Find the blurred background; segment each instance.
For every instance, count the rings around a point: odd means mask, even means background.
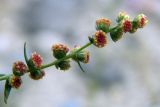
[[[87,73],[82,73],[76,63],[72,62],[72,68],[68,71],[64,72],[58,70],[53,67],[46,69],[46,75],[42,80],[36,81],[30,79],[27,75],[23,77],[23,86],[18,90],[12,90],[7,105],[4,104],[3,99],[3,91],[4,81],[0,83],[0,107],[160,107],[160,83],[159,85],[160,77],[160,35],[159,37],[160,32],[159,28],[160,22],[160,0],[0,0],[0,73],[4,73],[8,74],[12,72],[12,63],[17,60],[24,60],[23,55],[23,45],[26,40],[27,43],[28,55],[35,51],[42,55],[45,64],[54,60],[52,56],[51,47],[53,43],[62,43],[66,44],[71,48],[75,45],[82,45],[88,42],[87,36],[92,35],[95,30],[95,21],[97,18],[104,17],[111,19],[114,27],[116,17],[119,11],[125,11],[133,18],[142,12],[148,16],[149,22],[147,26],[143,29],[138,30],[137,32],[131,35],[131,34],[126,33],[122,39],[115,43],[113,43],[108,33],[108,44],[105,48],[99,49],[93,46],[88,48],[91,54],[90,63],[83,66]]]

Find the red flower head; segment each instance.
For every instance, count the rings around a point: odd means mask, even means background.
[[[33,54],[32,52],[31,59],[31,60],[36,68],[40,68],[42,63],[42,59],[40,55],[35,52]]]
[[[106,33],[101,30],[99,30],[95,32],[93,36],[93,44],[99,48],[100,48],[104,47],[107,43],[107,40]]]
[[[9,82],[12,88],[16,88],[17,89],[21,86],[22,82],[21,78],[14,75],[13,74],[10,78]]]
[[[143,28],[148,22],[147,18],[144,14],[140,14],[136,17],[135,18],[134,20],[137,24],[138,28]]]
[[[12,66],[13,74],[17,76],[21,76],[25,74],[27,71],[27,66],[21,61],[17,61],[13,63],[13,68]]]
[[[132,29],[132,25],[130,20],[128,19],[124,19],[121,23],[122,28],[125,33],[130,31]]]

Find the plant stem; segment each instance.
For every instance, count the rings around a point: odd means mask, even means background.
[[[9,75],[4,76],[0,77],[0,81],[8,79]]]
[[[109,29],[110,30],[106,33],[110,32],[118,27],[118,25],[114,27]]]
[[[73,53],[68,54],[68,55],[63,58],[56,60],[48,64],[44,65],[42,65],[40,69],[44,69],[54,65],[60,62],[68,59],[73,57],[76,53],[81,51],[91,45],[93,43],[88,42],[90,43],[87,43],[79,49]]]

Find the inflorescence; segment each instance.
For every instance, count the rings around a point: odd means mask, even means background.
[[[24,45],[24,55],[25,63],[22,61],[17,61],[13,63],[12,70],[12,74],[8,75],[2,74],[0,74],[0,81],[4,80],[6,81],[5,85],[4,94],[4,102],[7,103],[7,100],[9,96],[10,92],[12,88],[18,89],[21,85],[22,81],[21,77],[25,74],[29,74],[29,77],[34,80],[38,80],[43,78],[45,76],[45,72],[44,69],[49,67],[54,66],[58,69],[65,71],[69,69],[71,66],[69,61],[74,60],[79,66],[82,71],[84,72],[86,71],[82,68],[81,63],[85,64],[89,62],[89,59],[90,55],[88,51],[84,50],[84,49],[93,44],[96,47],[101,48],[105,47],[108,42],[107,37],[107,33],[110,33],[111,39],[115,42],[122,38],[123,34],[128,32],[131,33],[135,33],[139,28],[143,28],[148,22],[147,18],[144,14],[140,14],[137,16],[132,20],[130,19],[129,15],[123,12],[119,12],[119,13],[116,20],[117,24],[115,27],[111,27],[111,22],[109,19],[105,18],[100,18],[96,20],[96,30],[93,34],[93,35],[88,37],[89,41],[88,43],[87,43],[83,46],[76,46],[72,49],[69,49],[69,47],[65,45],[60,43],[54,44],[52,45],[51,50],[53,52],[53,56],[57,59],[56,60],[48,64],[43,64],[43,60],[41,56],[38,53],[34,52],[31,54],[30,58],[27,57],[26,50],[26,42]]]

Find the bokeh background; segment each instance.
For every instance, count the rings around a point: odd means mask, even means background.
[[[58,70],[53,67],[46,69],[46,75],[42,80],[36,81],[30,79],[27,75],[23,77],[23,86],[18,90],[12,90],[11,94],[8,100],[8,104],[6,106],[3,101],[3,91],[4,81],[0,83],[0,107],[160,107],[160,45],[159,47],[160,39],[160,32],[159,28],[160,22],[160,0],[0,0],[0,73],[11,73],[11,67],[13,62],[17,60],[24,60],[23,55],[23,45],[25,41],[27,42],[28,54],[35,51],[42,55],[45,63],[51,62],[55,59],[52,56],[51,47],[53,43],[62,43],[66,44],[71,48],[75,45],[82,45],[88,42],[87,36],[92,35],[95,30],[95,20],[100,17],[105,17],[111,19],[114,26],[116,17],[119,11],[126,11],[132,18],[141,13],[148,15],[149,23],[144,29],[138,31],[133,35],[126,33],[121,40],[115,43],[111,40],[108,33],[108,44],[105,48],[101,49],[92,46],[87,49],[91,54],[90,63],[82,66],[88,71],[86,73],[82,73],[77,65],[72,61],[72,68],[68,71],[64,72]]]

